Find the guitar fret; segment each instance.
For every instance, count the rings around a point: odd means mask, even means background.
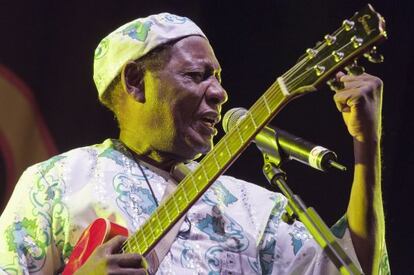
[[[135,252],[136,250],[139,254],[141,252],[140,247],[141,249],[141,243],[139,243],[136,239],[135,241],[135,248],[134,246]],[[146,239],[144,235],[144,240],[146,244]],[[145,245],[148,246],[148,244]]]
[[[179,215],[181,211],[178,205],[177,204],[175,197],[171,197],[172,202],[173,201],[176,208],[178,212],[178,216]]]
[[[233,155],[232,154],[228,146],[227,140],[224,138],[224,144],[229,156]]]
[[[186,196],[185,190],[181,188],[177,188],[176,192],[175,193],[175,197],[178,199],[178,203],[180,204],[180,211],[182,211],[186,208],[185,207],[189,202]]]
[[[188,193],[190,196],[190,200],[192,200],[197,194],[197,187],[196,187],[194,182],[195,182],[194,176],[191,173],[189,180],[188,179],[189,183],[186,185],[188,185],[188,189],[186,190],[190,191]]]
[[[234,140],[230,143],[229,144],[226,140],[226,145],[228,149],[229,153],[230,151],[230,156],[232,156],[240,147],[240,145],[238,141],[234,135],[236,135],[235,131],[233,129],[233,131],[229,133],[229,136]]]
[[[131,253],[132,252],[138,251],[138,243],[136,239],[134,237],[131,248],[130,249]]]
[[[250,119],[252,122],[255,129],[259,128],[258,127],[256,123],[252,114],[250,113],[252,112],[248,112],[247,114]]]
[[[169,223],[173,220],[171,219],[167,208],[165,207],[167,207],[167,203],[165,203],[164,207],[162,209],[166,215],[165,215],[168,220]],[[160,210],[161,212],[161,209]]]
[[[236,132],[237,132],[239,136],[241,141],[244,142],[244,139],[241,132],[240,133],[240,128],[238,126],[240,125],[238,125],[234,128],[236,128]]]
[[[154,235],[153,227],[151,226],[146,226],[150,228],[151,236],[152,234],[152,239],[151,243],[156,239],[156,235]]]
[[[165,206],[161,204],[157,212],[160,218],[159,219],[160,223],[162,223],[162,228],[164,229],[168,227],[170,222],[170,220],[168,216],[167,215],[169,214],[165,214]],[[165,225],[164,223],[165,221]],[[164,219],[161,219],[162,218]]]
[[[166,206],[165,211],[173,216],[172,217],[171,222],[174,218],[175,217],[179,214],[179,212],[175,203],[173,199],[174,198],[167,200],[165,203]],[[176,211],[178,212],[173,212]],[[171,216],[169,216],[170,217],[171,219]]]
[[[164,230],[165,229],[161,226],[163,225],[160,223],[159,217],[157,213],[154,213],[151,218],[150,220],[151,224],[153,224],[155,228],[155,235],[158,236],[163,232],[159,232]],[[158,226],[155,225],[155,224],[157,220]]]
[[[267,110],[270,115],[271,111],[271,110],[268,104],[266,97],[267,93],[266,92],[263,96],[263,101]]]
[[[199,191],[200,193],[200,190],[198,190],[197,182],[202,179],[200,173],[198,173],[198,175],[194,175],[196,177],[193,177],[194,181],[193,179],[193,187],[194,185],[196,192],[197,190],[197,195]],[[196,173],[194,174],[197,174],[197,170],[196,169]]]
[[[146,245],[146,249],[148,248],[150,244],[154,242],[156,238],[155,237],[153,234],[152,230],[152,226],[148,223],[145,223],[143,226],[141,231],[142,231],[145,236]]]
[[[187,196],[187,194],[185,190],[183,189],[179,189],[183,191],[182,192],[186,201],[186,203],[189,203],[190,201]]]
[[[219,156],[219,162],[222,167],[223,165],[224,164],[229,160],[230,156],[228,154],[227,150],[224,149],[220,151]],[[227,155],[224,154],[227,153]]]
[[[135,239],[135,243],[134,250],[137,250],[137,252],[141,252],[139,251],[140,246],[145,245],[145,248],[142,250],[146,250],[149,247],[145,236],[143,231],[142,229],[138,231],[137,238]],[[139,239],[140,235],[142,237],[142,241],[140,240]]]
[[[216,151],[215,150],[211,153],[213,153],[212,158],[213,158],[216,165],[219,170],[221,169],[221,167],[216,157]]]
[[[220,164],[221,165],[225,164],[228,160],[231,155],[229,155],[228,149],[225,149],[226,147],[226,145],[222,143],[221,143],[216,146],[216,153],[218,153],[218,160]],[[225,148],[221,148],[224,146]],[[227,154],[227,155],[224,154],[228,153]]]
[[[134,249],[134,242],[136,243],[135,237],[137,236],[134,236],[134,237],[128,240],[127,243],[128,252],[131,253],[135,252]]]
[[[201,168],[205,177],[205,179],[208,179],[209,177],[207,173],[205,165],[202,165]]]

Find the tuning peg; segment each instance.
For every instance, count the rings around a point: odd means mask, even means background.
[[[345,30],[348,31],[349,31],[354,27],[355,23],[354,21],[348,20],[344,20],[342,24]]]
[[[373,46],[371,50],[368,52],[364,53],[364,57],[368,59],[368,61],[372,62],[373,63],[382,63],[384,60],[384,56],[378,53],[377,50],[376,46]]]
[[[335,43],[336,39],[336,37],[328,34],[324,36],[325,41],[327,45],[331,45]]]
[[[318,53],[318,51],[314,49],[310,48],[309,47],[306,51],[307,57],[310,59],[314,58]]]
[[[360,75],[364,73],[365,71],[364,67],[358,65],[357,60],[356,58],[352,64],[345,67],[345,71],[346,70],[348,74],[353,75]]]
[[[328,86],[329,86],[332,91],[336,91],[339,90],[344,89],[344,83],[335,78],[333,78],[331,79],[326,82]]]

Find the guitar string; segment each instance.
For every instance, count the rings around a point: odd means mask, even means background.
[[[291,75],[295,72],[298,71],[298,67],[303,66],[304,65],[302,64],[307,62],[306,58],[298,62],[292,69],[287,71],[288,72],[283,75],[283,77],[287,77]],[[273,99],[272,97],[273,93],[270,93],[275,90],[276,90],[275,87],[278,83],[273,83],[271,87],[267,90],[270,91],[269,96],[268,102],[269,101],[276,99],[277,99],[277,97]],[[292,85],[293,86],[299,81],[302,76],[303,78],[304,72],[303,74],[299,75],[294,81]],[[320,50],[319,51],[326,47],[326,43],[322,43],[322,45],[316,49]],[[251,109],[252,113],[256,109],[256,105],[253,105]],[[179,215],[181,211],[179,210],[181,209],[177,208],[178,214]],[[167,222],[171,222],[171,218],[168,218]],[[206,172],[204,167],[204,172],[208,174],[210,172]],[[167,206],[168,202],[167,200],[165,206]],[[150,185],[151,191],[154,194],[152,189]],[[157,218],[160,219],[159,215],[157,215]],[[188,198],[185,198],[188,203]],[[176,206],[177,207],[177,203],[174,203]],[[258,112],[258,114],[259,114],[263,112]],[[310,72],[309,68],[307,71]],[[343,31],[341,30],[341,28],[339,32]],[[173,198],[171,201],[175,200]],[[143,173],[145,177],[146,178],[145,174]],[[195,190],[196,192],[197,194],[197,190]],[[185,192],[182,193],[186,194]],[[142,169],[141,166],[140,169]],[[194,188],[197,189],[197,187]],[[209,159],[208,157],[207,160]],[[155,196],[154,197],[156,200]]]
[[[287,79],[288,78],[299,71],[299,70],[303,68],[299,68],[297,67],[301,67],[310,60],[306,57],[301,60],[285,73],[282,76],[286,83],[288,82]],[[320,44],[322,45],[317,46],[316,50],[320,52],[322,50],[328,46],[326,42],[324,42]],[[342,32],[344,31],[344,28],[340,28],[331,35],[336,36],[337,36]],[[308,72],[314,68],[311,67],[303,73],[297,77],[300,80],[301,77],[305,77],[303,76]],[[278,85],[277,81],[271,85],[270,89],[277,85]],[[254,109],[254,105],[253,105],[250,110]],[[298,82],[296,82],[292,84],[296,84]],[[287,83],[287,85],[289,91],[289,87]],[[324,60],[327,58],[323,59]]]
[[[305,72],[299,75],[294,79],[292,80],[290,84],[291,85],[290,89],[291,88],[299,83],[305,78],[305,74],[310,72],[314,71],[314,68],[312,67],[307,69],[306,68]],[[340,48],[340,50],[344,49],[344,48],[349,46],[352,42],[348,42],[348,43],[344,45],[344,46]],[[321,63],[331,57],[329,56],[327,56],[318,63]],[[290,90],[289,87],[288,85],[288,90]]]
[[[299,66],[303,66],[302,65],[310,60],[306,54],[305,52],[305,57],[304,57],[300,60],[289,70],[284,74],[283,73],[282,77],[287,77],[293,73],[297,72],[296,68]],[[321,44],[316,46],[316,48],[312,48],[318,52],[322,51],[324,49],[329,46],[326,42],[322,42]],[[336,37],[342,33],[345,29],[342,27],[341,27],[333,33],[331,35]]]
[[[147,176],[142,167],[139,160],[138,161],[134,153],[128,147],[124,145],[125,148],[127,148],[133,159],[139,168],[141,173],[143,176],[150,190],[152,196],[157,207],[158,209],[159,205],[159,202],[152,187],[152,186],[149,181]],[[181,231],[176,235],[180,238],[182,238],[181,234],[185,234],[188,233],[191,229],[191,223],[188,218],[186,216],[184,221],[188,224],[188,229],[186,230]],[[121,246],[122,252],[125,252],[124,249],[125,246],[128,247],[128,242],[132,240],[128,237]],[[153,231],[151,230],[153,235],[154,235]]]
[[[134,152],[125,145],[124,144],[125,149],[126,147],[129,153],[132,157],[134,161],[137,165],[140,171],[144,178],[146,183],[150,190],[152,196],[157,207],[159,206],[159,203],[154,191],[153,190],[152,186],[149,181],[142,167],[136,157]],[[122,253],[123,252],[127,252],[125,249],[125,247],[129,247],[129,244],[130,238],[127,238],[121,246]]]
[[[140,238],[139,233],[141,233],[143,241],[147,243],[147,242],[146,234],[143,233],[150,230],[146,229],[149,227],[146,225],[156,217],[161,228],[161,230],[165,230],[167,228],[163,226],[162,227],[161,223],[166,221],[169,225],[172,221],[168,214],[167,210],[166,215],[167,220],[161,218],[164,216],[159,214],[162,207],[166,210],[171,209],[173,208],[169,207],[168,202],[172,203],[175,200],[168,200],[167,199],[166,204],[161,203],[159,208],[157,208],[158,212],[154,212],[153,214],[154,216],[146,221],[138,231],[127,240],[129,242],[134,242],[136,246],[135,249],[140,247],[141,246],[143,242],[138,242],[139,236]],[[153,229],[152,231],[152,227],[150,227],[151,229],[151,235],[153,235],[153,237],[152,241],[155,241],[160,235],[161,234],[155,235]],[[138,249],[138,250],[143,252],[149,247],[148,244],[146,244],[146,248],[141,250],[142,249]],[[184,231],[183,234],[185,234],[191,229],[191,225],[190,223],[189,229]],[[177,208],[177,215],[178,215],[183,212],[181,211]],[[128,244],[124,243],[123,246],[128,248]],[[177,206],[178,205],[174,203]],[[187,201],[188,203],[188,198]]]
[[[296,73],[297,72],[296,68],[296,64],[295,66],[291,68],[294,70],[289,70],[283,77],[291,75],[292,73]],[[337,36],[342,32],[345,30],[346,31],[342,26],[341,28],[337,30],[337,31],[333,33],[333,36]],[[354,42],[351,40],[346,44],[342,46],[339,50],[341,50],[346,47],[350,44]],[[329,46],[325,43],[323,43],[323,45],[322,50],[325,46]],[[323,60],[318,63],[320,63],[327,58],[329,58],[329,55],[323,59]],[[306,62],[306,57],[300,61],[302,61]],[[297,62],[301,65],[303,65],[303,62]],[[308,70],[311,70],[313,68],[308,68]],[[298,77],[299,79],[301,75],[299,75]]]
[[[296,77],[293,81],[289,82],[286,81],[288,89],[289,90],[296,85],[301,82],[302,82],[305,77],[306,77],[305,74],[311,72],[313,68],[308,68],[305,72]],[[340,49],[342,49],[348,46],[352,42],[347,42],[349,43],[345,45]],[[327,57],[321,61],[321,62],[329,58],[329,56]],[[276,84],[275,82],[274,84]]]

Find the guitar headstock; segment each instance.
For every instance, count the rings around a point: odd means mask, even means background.
[[[356,58],[362,54],[370,61],[376,63],[381,62],[382,56],[376,53],[375,45],[387,38],[384,18],[374,10],[372,6],[369,4],[349,19],[345,20],[340,28],[331,34],[325,35],[323,41],[319,43],[313,48],[307,49],[305,54],[302,56],[294,67],[282,76],[285,84],[291,94],[299,94],[314,90],[320,84],[335,72],[339,70],[346,65],[353,62]]]

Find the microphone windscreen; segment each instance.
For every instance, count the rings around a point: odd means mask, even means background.
[[[239,108],[233,108],[227,111],[224,116],[222,121],[222,125],[223,129],[225,132],[226,133],[231,129],[245,116],[248,111],[246,109],[238,107]]]

